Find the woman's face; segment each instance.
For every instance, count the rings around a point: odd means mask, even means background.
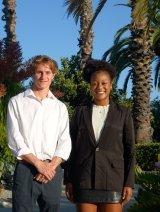
[[[96,72],[91,76],[90,87],[91,93],[93,97],[94,101],[95,104],[100,105],[107,105],[109,102],[109,97],[112,87],[112,82],[110,76],[106,71],[100,70]]]

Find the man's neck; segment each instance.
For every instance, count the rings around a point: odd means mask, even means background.
[[[33,87],[32,89],[34,93],[37,98],[37,99],[41,100],[45,99],[48,95],[49,89],[47,89],[39,90]]]

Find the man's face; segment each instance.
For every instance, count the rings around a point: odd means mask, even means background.
[[[49,89],[50,86],[53,78],[54,76],[54,75],[48,64],[39,64],[36,69],[35,72],[34,76],[33,77],[34,81],[34,85],[36,89],[40,90]]]

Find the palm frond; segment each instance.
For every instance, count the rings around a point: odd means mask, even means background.
[[[118,83],[120,75],[122,75],[120,74],[126,70],[126,68],[131,67],[131,63],[129,59],[130,58],[125,58],[125,60],[120,63],[116,65],[117,75],[117,81],[116,79],[117,83]]]
[[[116,62],[115,64],[118,71],[120,72],[124,70],[127,66],[131,66],[131,62],[130,55],[131,53],[130,48],[126,47],[128,48],[123,49],[120,51],[119,52],[118,57],[117,57],[115,62]]]
[[[120,58],[119,63],[116,64],[117,69],[119,73],[120,73],[126,69],[127,67],[131,67],[132,65],[130,60],[131,59],[124,56],[121,56],[121,60]],[[123,57],[124,59],[122,62]]]
[[[121,75],[122,71],[124,71],[128,66],[129,68],[130,62],[126,59],[127,60],[119,65],[121,66],[117,66],[116,71],[116,76],[115,81],[116,85],[117,85]]]
[[[119,72],[120,70],[120,72],[124,69],[131,63],[130,56],[131,53],[129,45],[130,41],[130,39],[127,39],[127,41],[124,39],[116,45],[113,45],[110,49],[105,52],[103,56],[103,60],[107,60],[106,59],[112,64],[116,67],[117,72]],[[108,60],[107,58],[108,56]]]
[[[82,13],[83,1],[84,0],[65,0],[64,5],[65,6],[67,6],[67,16],[70,17],[68,16],[73,15],[74,18],[76,23],[77,24],[80,17]]]
[[[123,87],[123,91],[126,93],[128,85],[129,79],[130,79],[133,72],[133,70],[131,69],[129,70],[124,82]]]
[[[156,62],[155,73],[154,79],[154,83],[155,89],[157,87],[159,91],[160,87],[160,57],[158,57]]]
[[[125,38],[121,40],[117,43],[117,44],[112,46],[112,50],[110,54],[110,59],[111,61],[113,56],[114,58],[118,53],[119,55],[119,52],[126,48],[130,48],[129,47],[131,40],[129,38]]]
[[[130,3],[126,4],[116,4],[113,6],[120,6],[131,7]]]
[[[121,58],[123,58],[125,62],[125,58],[127,58],[128,57],[126,53],[127,51],[128,53],[129,47],[127,47],[122,49],[121,49],[114,54],[115,53],[111,53],[109,59],[109,61],[117,67],[119,63],[120,64],[124,62],[123,61]]]
[[[160,27],[156,29],[151,38],[152,44],[153,46],[156,45],[157,42],[160,38]]]
[[[102,59],[102,60],[106,60],[108,56],[112,51],[113,50],[113,46],[110,48],[103,54]]]
[[[123,70],[124,70],[128,67],[132,67],[131,61],[129,56],[130,54],[130,49],[128,48],[124,48],[126,49],[123,49],[116,54],[116,55],[111,58],[110,58],[109,62],[113,65],[115,66],[116,70],[116,77],[115,82],[117,85],[120,76]]]
[[[95,10],[93,17],[90,23],[86,34],[87,34],[87,37],[89,33],[97,17],[101,11],[107,1],[108,0],[100,0],[96,9]]]
[[[128,24],[122,28],[118,30],[114,38],[114,44],[118,43],[121,37],[124,33],[130,29],[130,24]]]
[[[130,57],[131,52],[129,46],[127,47],[122,49],[118,52],[117,53],[117,54],[111,57],[109,61],[111,64],[115,66],[116,70],[116,74],[115,83],[117,84],[119,80],[121,74],[125,69],[129,67],[132,68],[132,65]]]
[[[105,52],[102,57],[103,61],[104,59],[105,61],[110,54],[116,55],[118,51],[119,53],[120,49],[125,48],[125,46],[130,45],[131,40],[130,37],[126,37],[128,38],[124,38],[118,41],[119,42],[114,42],[114,45]]]

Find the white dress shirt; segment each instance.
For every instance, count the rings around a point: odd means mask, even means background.
[[[57,156],[65,160],[67,160],[70,154],[71,148],[71,141],[69,133],[69,123],[68,112],[65,104],[60,101],[49,91],[47,98],[43,99],[42,101],[38,100],[31,89],[29,89],[24,92],[17,95],[11,98],[8,105],[7,123],[8,129],[8,144],[14,155],[19,159],[21,159],[21,156],[26,154],[33,153],[37,158],[42,160],[51,159],[55,156]]]
[[[104,124],[106,120],[109,108],[109,105],[105,106],[93,105],[92,114],[92,124],[96,140],[97,144],[98,143],[100,135],[101,135],[102,130],[104,126]]]

